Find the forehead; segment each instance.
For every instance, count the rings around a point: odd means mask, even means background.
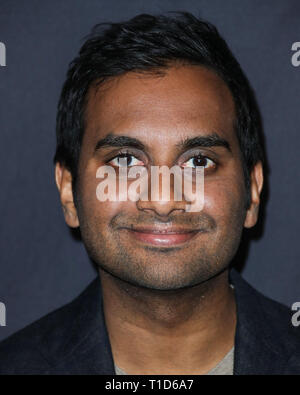
[[[182,137],[216,132],[230,140],[234,139],[233,125],[235,117],[235,109],[231,92],[223,80],[213,72],[203,67],[195,66],[181,66],[168,68],[162,75],[135,73],[131,72],[111,80],[105,83],[97,89],[93,87],[89,92],[85,116],[86,126],[86,136],[89,140],[98,138],[112,132],[116,134],[126,134],[144,141],[148,144]]]

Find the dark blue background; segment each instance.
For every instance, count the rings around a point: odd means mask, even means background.
[[[174,10],[187,10],[216,24],[246,72],[255,90],[264,121],[266,144],[270,171],[267,191],[268,203],[265,209],[265,220],[254,233],[255,238],[247,250],[241,252],[236,259],[246,279],[263,293],[288,305],[300,300],[300,269],[299,212],[298,207],[300,187],[299,182],[300,116],[299,104],[300,92],[300,67],[293,67],[291,62],[293,42],[300,41],[300,1],[294,0],[218,0],[129,0],[26,0],[0,0],[0,39],[7,47],[7,67],[0,67],[0,156],[1,160],[0,227],[1,266],[0,271],[0,301],[7,305],[7,327],[0,327],[0,340],[50,311],[69,301],[80,292],[95,275],[82,244],[73,239],[64,221],[54,181],[52,160],[55,148],[55,125],[56,107],[67,66],[83,42],[83,38],[94,24],[105,21],[119,21],[143,12],[158,13]],[[254,236],[251,232],[245,236]]]

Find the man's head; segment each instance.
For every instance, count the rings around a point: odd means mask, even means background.
[[[179,14],[174,17],[141,15],[123,24],[114,24],[100,33],[98,26],[82,48],[79,55],[71,64],[59,104],[57,123],[56,177],[67,222],[72,227],[80,226],[83,241],[91,257],[100,268],[121,279],[137,285],[155,289],[174,289],[191,286],[205,281],[227,268],[238,247],[243,227],[254,226],[257,219],[260,193],[263,181],[261,161],[262,155],[259,139],[258,111],[247,80],[226,44],[212,25],[198,20],[189,14]],[[205,166],[205,203],[202,212],[186,213],[184,201],[138,201],[98,202],[96,195],[97,181],[96,173],[99,166],[110,165],[118,171],[119,157],[128,157],[128,165],[154,166],[171,166],[192,167],[197,163]],[[163,229],[176,234],[165,236],[152,234]]]

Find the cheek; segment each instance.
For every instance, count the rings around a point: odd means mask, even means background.
[[[205,198],[205,203],[204,210],[215,219],[219,228],[223,228],[231,224],[238,225],[240,226],[240,223],[243,223],[246,212],[244,208],[245,192],[243,184],[235,181],[237,178],[232,177],[228,178],[223,177],[217,180],[209,181],[205,182],[205,190],[204,194]]]
[[[82,174],[79,185],[80,194],[78,215],[79,217],[80,226],[85,225],[101,233],[106,231],[111,220],[114,217],[120,212],[130,210],[130,206],[135,203],[119,201],[100,201],[97,195],[97,188],[102,180],[96,178],[96,169],[94,169]]]

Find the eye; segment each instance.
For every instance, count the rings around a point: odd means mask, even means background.
[[[121,153],[108,162],[109,163],[110,163],[114,166],[118,167],[133,166],[142,166],[145,164],[137,158],[135,156],[128,153]],[[120,164],[120,159],[124,159],[123,160]],[[125,164],[125,165],[122,163],[124,160]]]
[[[184,167],[190,167],[203,166],[204,168],[208,168],[215,167],[216,165],[216,163],[212,160],[207,157],[200,155],[199,155],[191,158],[182,165]]]

